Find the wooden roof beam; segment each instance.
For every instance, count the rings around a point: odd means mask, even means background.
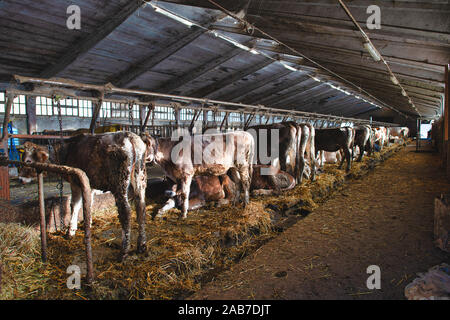
[[[242,87],[240,90],[236,90],[228,94],[225,94],[217,98],[220,100],[235,101],[250,94],[252,92],[260,88],[289,74],[293,72],[294,71],[288,70],[283,70],[283,71],[259,81],[255,81],[253,84],[246,86]]]
[[[257,64],[251,66],[247,68],[234,73],[217,82],[213,82],[213,83],[205,87],[201,88],[197,90],[194,90],[187,94],[188,96],[199,97],[206,97],[222,88],[227,86],[243,78],[248,75],[252,74],[260,70],[273,63],[275,61],[266,57],[265,59]]]
[[[163,84],[159,87],[155,89],[155,91],[167,93],[173,93],[177,89],[194,80],[204,74],[210,71],[243,52],[240,48],[233,47],[232,49],[219,57],[215,58],[200,66],[194,69],[189,71],[184,75],[175,79],[172,79]],[[254,42],[251,42],[244,45],[250,45]]]
[[[130,1],[113,16],[108,18],[96,31],[91,33],[83,39],[77,41],[70,46],[63,56],[61,56],[57,62],[49,66],[40,73],[39,77],[44,78],[50,78],[56,76],[79,58],[86,53],[115,30],[119,26],[137,11],[144,3],[141,1]]]

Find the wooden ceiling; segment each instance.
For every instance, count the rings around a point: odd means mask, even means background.
[[[312,75],[353,92],[355,88],[321,68],[272,41],[257,31],[251,33],[233,19],[227,17],[208,0],[183,0],[153,1],[157,5],[205,27],[222,33],[265,54],[255,55],[218,38],[203,28],[187,26],[155,11],[153,7],[138,0],[84,0],[80,1],[32,0],[13,1],[3,0],[0,5],[0,81],[9,82],[12,74],[45,77],[62,77],[95,84],[111,82],[117,86],[254,104],[346,116],[393,115],[390,110],[380,110],[372,105],[335,89],[324,83],[311,80]],[[316,1],[216,0],[220,5],[235,13],[244,8],[244,18],[253,25],[293,48],[308,58],[366,91],[387,105],[413,117],[418,115],[396,85],[391,82],[385,64],[374,61],[364,48],[361,35],[337,1],[327,0]],[[445,65],[450,62],[450,1],[365,1],[355,0],[345,1],[352,14],[363,27],[375,46],[384,58],[423,116],[434,116],[440,112],[443,97]],[[82,30],[66,29],[66,9],[71,3],[80,6],[82,15]],[[381,7],[381,29],[366,30],[367,7],[373,4]],[[275,60],[280,58],[304,72],[289,71]]]

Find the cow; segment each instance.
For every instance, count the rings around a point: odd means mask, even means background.
[[[297,129],[297,145],[298,143],[296,159],[298,170],[296,178],[298,183],[302,183],[302,180],[304,176],[307,160],[308,158],[311,169],[310,173],[310,178],[313,182],[315,180],[315,176],[318,165],[315,156],[315,129],[310,123],[303,124],[292,122],[282,122],[288,124],[295,125]]]
[[[362,161],[364,154],[365,151],[367,151],[370,157],[371,153],[372,155],[373,147],[372,130],[370,126],[368,125],[362,125],[354,128],[355,130],[354,146],[359,148],[359,156],[357,160],[358,162]]]
[[[389,135],[390,139],[394,139],[396,138],[400,139],[403,144],[406,144],[409,134],[409,128],[407,127],[391,127],[389,131]]]
[[[257,142],[255,153],[258,157],[256,163],[262,165],[268,165],[260,156],[269,156],[262,153],[261,147],[266,147],[270,152],[270,156],[272,159],[275,151],[278,155],[278,158],[272,160],[271,165],[277,167],[281,170],[295,177],[297,183],[301,183],[304,175],[305,165],[305,153],[309,154],[311,159],[314,159],[314,136],[315,132],[313,127],[308,124],[300,124],[290,121],[266,125],[251,126],[247,130],[253,134]],[[276,129],[278,138],[275,146],[272,146],[272,134]],[[311,179],[314,180],[315,176],[315,161],[312,161],[313,170],[312,171]]]
[[[373,144],[377,144],[379,146],[379,150],[381,151],[385,145],[389,146],[388,132],[388,128],[384,127],[377,127],[372,129],[373,139]]]
[[[341,127],[339,128],[335,128],[315,129],[315,158],[317,159],[318,154],[317,153],[322,150],[330,152],[334,152],[342,150],[344,156],[338,168],[342,168],[345,159],[347,162],[346,172],[350,171],[351,167],[351,151],[353,147],[354,139],[354,129],[350,127]]]
[[[154,155],[153,159],[148,159],[149,162],[155,162],[160,165],[168,178],[175,182],[180,194],[182,205],[182,211],[181,218],[186,219],[189,206],[190,187],[194,176],[199,175],[207,175],[220,176],[225,174],[230,171],[233,181],[238,184],[244,195],[244,207],[249,203],[249,196],[252,171],[254,147],[254,140],[252,134],[242,131],[237,131],[220,134],[209,134],[192,136],[188,135],[183,135],[182,140],[171,138],[162,138],[156,139],[147,134],[146,141],[150,141],[154,148]],[[241,194],[237,191],[237,197]]]
[[[72,137],[62,142],[56,143],[50,151],[29,142],[25,142],[23,160],[25,162],[48,162],[78,168],[84,171],[88,177],[92,189],[105,192],[109,191],[113,194],[118,210],[118,214],[122,229],[122,244],[121,255],[123,261],[128,255],[130,248],[131,224],[130,226],[131,210],[128,196],[135,197],[136,201],[136,209],[139,233],[137,244],[139,254],[145,251],[146,244],[145,223],[145,192],[147,181],[146,160],[151,159],[154,148],[151,140],[144,140],[134,133],[128,132],[117,132],[94,135],[83,134]],[[78,216],[82,203],[82,196],[80,186],[69,176],[62,176],[71,184],[72,197],[71,202],[72,214],[68,233],[69,237],[74,235],[77,229]]]
[[[204,206],[208,202],[217,202],[221,205],[229,203],[235,199],[238,188],[231,178],[227,174],[219,176],[195,176],[192,181],[189,197],[189,211],[198,209]],[[251,185],[252,195],[256,196],[261,195],[271,195],[283,191],[292,189],[295,185],[295,179],[289,174],[274,167],[254,165]],[[156,217],[161,217],[169,210],[173,208],[182,209],[182,202],[177,184],[169,181],[159,181],[154,183],[148,188],[159,190],[166,190],[165,193],[169,198],[162,208],[158,210]],[[267,174],[262,175],[260,168],[263,167],[269,169]]]
[[[296,124],[288,123],[273,123],[275,124],[251,126],[247,128],[247,132],[250,132],[253,136],[256,143],[254,152],[256,156],[255,160],[255,164],[264,165],[270,165],[278,168],[290,174],[298,179],[299,169],[299,164],[296,160],[299,142],[298,141],[299,137]]]

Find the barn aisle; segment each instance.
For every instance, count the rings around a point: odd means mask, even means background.
[[[404,299],[404,287],[416,277],[416,273],[425,271],[430,267],[450,260],[450,255],[435,248],[432,242],[434,198],[443,192],[450,192],[450,185],[443,173],[438,167],[439,157],[436,153],[414,153],[415,147],[410,145],[360,180],[354,181],[307,217],[296,224],[227,271],[193,295],[189,299]],[[369,290],[366,286],[367,277],[366,268],[370,265],[378,265],[381,269],[381,290]]]

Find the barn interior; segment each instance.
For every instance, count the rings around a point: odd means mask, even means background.
[[[83,264],[82,275],[87,275],[82,230],[70,241],[64,239],[62,227],[70,220],[70,186],[57,175],[48,174],[44,179],[45,208],[50,264],[41,264],[39,254],[31,260],[37,265],[32,270],[45,271],[36,282],[12,291],[6,298],[107,299],[248,298],[291,299],[352,298],[404,299],[403,288],[414,279],[414,272],[423,272],[435,264],[450,262],[449,255],[433,246],[433,238],[417,226],[422,220],[433,233],[433,199],[449,192],[450,163],[449,120],[450,5],[448,1],[364,1],[177,0],[157,1],[132,0],[22,1],[0,0],[0,120],[3,124],[0,149],[13,161],[20,161],[23,145],[27,140],[47,147],[66,139],[78,129],[93,133],[112,131],[148,132],[155,137],[169,137],[179,128],[215,128],[220,132],[239,131],[255,125],[269,125],[286,121],[309,124],[318,129],[365,125],[388,128],[409,127],[408,146],[396,143],[354,165],[350,173],[346,173],[333,164],[326,165],[317,182],[306,182],[279,197],[256,197],[249,208],[218,208],[212,205],[190,213],[187,221],[178,221],[176,210],[163,220],[150,219],[164,201],[147,197],[149,248],[145,258],[134,254],[128,262],[116,263],[115,258],[120,246],[120,227],[112,195],[96,195],[93,211],[93,257],[97,282],[90,293],[65,289],[65,272],[68,265]],[[326,261],[315,264],[315,254],[327,256],[324,242],[317,252],[296,251],[297,258],[312,267],[300,270],[296,264],[287,272],[303,290],[297,294],[284,284],[275,292],[267,292],[279,284],[266,283],[270,288],[256,290],[257,280],[234,279],[233,268],[248,264],[260,273],[265,269],[279,281],[286,281],[285,270],[266,261],[244,260],[260,249],[281,241],[297,229],[315,239],[311,230],[319,230],[322,237],[336,238],[335,232],[355,218],[354,213],[343,214],[343,223],[318,213],[339,196],[344,204],[364,196],[344,190],[366,179],[376,180],[378,170],[397,188],[405,187],[405,195],[423,194],[415,200],[388,198],[380,208],[360,207],[359,213],[384,212],[372,226],[379,228],[395,215],[399,243],[408,243],[408,228],[418,231],[410,240],[419,243],[412,251],[410,268],[404,272],[401,260],[392,260],[388,290],[369,293],[357,276],[349,285],[342,270],[328,270]],[[0,167],[0,222],[10,235],[9,224],[19,229],[22,221],[39,227],[38,182],[22,185],[18,177],[18,164]],[[378,243],[379,247],[387,247],[393,230],[385,229]],[[149,185],[164,174],[159,168],[149,167]],[[367,237],[376,235],[364,220],[357,228]],[[344,287],[327,296],[325,280]],[[40,236],[28,230],[13,230],[18,234],[23,233],[36,240]],[[11,263],[10,273],[21,273],[25,267]],[[416,207],[424,209],[412,217],[406,214]],[[398,244],[392,251],[404,253],[405,248]],[[416,170],[395,170],[409,165]]]

